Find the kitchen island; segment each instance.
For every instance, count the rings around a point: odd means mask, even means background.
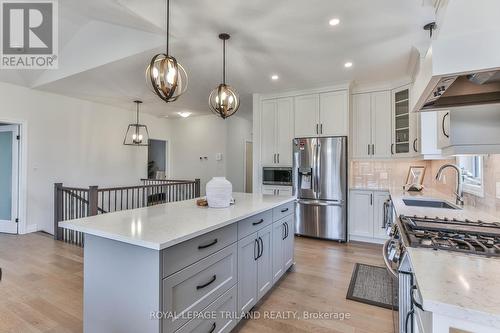
[[[84,260],[84,332],[100,333],[109,332],[230,332],[244,313],[249,311],[271,288],[293,264],[293,252],[295,201],[294,197],[281,197],[256,194],[234,193],[235,204],[228,208],[216,209],[196,206],[196,199],[112,213],[59,223],[60,227],[85,233]]]

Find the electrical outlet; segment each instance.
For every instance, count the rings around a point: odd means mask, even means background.
[[[388,178],[388,173],[386,172],[381,172],[379,175],[379,179],[382,180],[387,180]]]

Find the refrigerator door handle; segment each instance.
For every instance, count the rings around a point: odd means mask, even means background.
[[[332,201],[326,201],[310,200],[301,199],[297,200],[298,205],[299,204],[309,205],[326,206],[344,206],[345,203],[344,200]]]
[[[317,198],[319,196],[321,192],[320,189],[320,183],[319,185],[320,179],[320,154],[320,143],[317,143],[316,147],[315,156],[315,165],[316,163],[315,178],[316,188],[315,193]]]

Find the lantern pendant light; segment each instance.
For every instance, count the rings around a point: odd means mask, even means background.
[[[188,82],[188,77],[186,71],[182,66],[174,57],[169,54],[169,19],[170,13],[169,4],[169,0],[166,0],[166,13],[165,17],[166,33],[166,53],[156,54],[151,60],[149,65],[146,70],[146,80],[153,92],[165,102],[172,102],[176,100],[187,90]]]
[[[129,125],[125,136],[123,144],[125,145],[140,146],[149,146],[149,135],[148,131],[147,126],[139,123],[139,105],[142,104],[142,101],[137,100],[133,102],[136,103],[136,123]]]
[[[240,104],[239,97],[238,93],[232,88],[226,84],[226,42],[230,37],[230,35],[226,33],[222,33],[218,36],[223,42],[223,60],[222,83],[216,88],[212,91],[209,97],[209,105],[211,110],[216,114],[225,119],[236,113],[238,109]]]

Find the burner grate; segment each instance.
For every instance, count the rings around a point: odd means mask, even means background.
[[[467,220],[463,221],[443,219],[439,219],[400,216],[406,234],[410,242],[410,246],[415,247],[431,248],[437,250],[444,250],[475,254],[493,257],[500,257],[500,223],[487,223],[480,221],[475,222]]]

